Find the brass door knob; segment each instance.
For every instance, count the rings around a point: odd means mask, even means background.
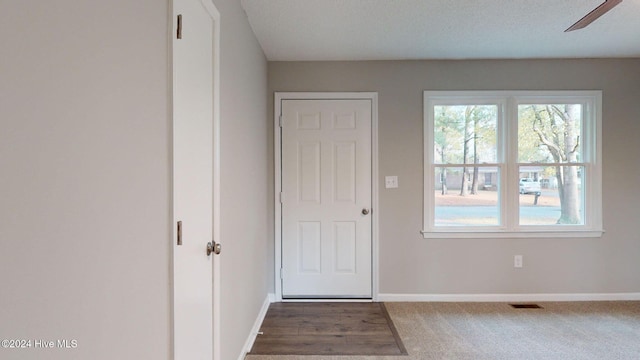
[[[369,214],[369,210],[365,208],[365,209],[362,210],[362,214],[364,215],[368,215]]]

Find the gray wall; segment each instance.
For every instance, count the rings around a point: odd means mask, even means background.
[[[269,114],[273,114],[273,91],[377,91],[379,95],[379,177],[380,193],[380,294],[483,294],[506,293],[595,293],[640,292],[640,227],[637,220],[640,209],[640,193],[637,182],[640,176],[638,135],[640,131],[640,59],[619,59],[615,60],[413,61],[327,62],[269,62]],[[423,90],[512,90],[603,90],[603,208],[605,233],[602,238],[572,239],[423,239],[420,233],[422,226]],[[383,189],[384,175],[398,175],[400,187],[396,189]],[[524,254],[524,269],[513,269],[514,254]]]
[[[273,237],[272,200],[268,196],[272,177],[269,177],[267,143],[269,135],[267,131],[267,61],[249,25],[239,0],[214,0],[221,14],[222,53],[221,66],[221,224],[223,250],[221,256],[221,330],[222,359],[237,359],[268,293],[269,285],[273,280],[272,267],[268,267],[268,256]]]
[[[97,2],[62,0],[53,2],[1,1],[0,7],[0,165],[0,339],[78,339],[77,350],[0,350],[1,359],[169,359],[171,355],[171,192],[171,131],[169,88],[169,1],[150,0]],[[222,231],[222,359],[236,359],[265,298],[272,276],[267,270],[271,203],[266,200],[268,187],[266,103],[267,62],[250,29],[238,0],[215,0],[222,17],[221,101]]]
[[[170,139],[167,20],[168,3],[154,0],[101,2],[73,0],[51,1],[2,1],[0,27],[2,38],[0,61],[0,298],[0,339],[78,339],[78,348],[74,350],[54,349],[0,350],[0,359],[167,359],[170,351]]]

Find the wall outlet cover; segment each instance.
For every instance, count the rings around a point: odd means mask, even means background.
[[[398,176],[385,176],[385,188],[398,188]]]
[[[521,255],[515,255],[514,258],[514,267],[517,268],[522,268],[523,266],[523,256]]]

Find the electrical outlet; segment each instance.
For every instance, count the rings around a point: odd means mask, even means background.
[[[398,188],[398,176],[385,176],[385,188]]]
[[[523,256],[521,255],[515,255],[514,258],[514,267],[517,268],[522,268],[523,266]]]

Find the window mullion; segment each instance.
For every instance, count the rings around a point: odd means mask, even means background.
[[[519,178],[519,171],[517,163],[518,153],[518,141],[517,102],[515,98],[510,97],[505,100],[505,116],[502,122],[504,128],[505,166],[505,183],[502,187],[505,200],[505,205],[504,209],[505,215],[505,225],[508,231],[516,231],[518,226],[519,212],[519,195],[517,189]]]

